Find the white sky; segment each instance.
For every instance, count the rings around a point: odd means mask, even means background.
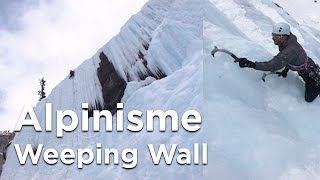
[[[24,105],[31,105],[35,106],[38,101],[39,97],[37,93],[40,88],[38,80],[43,77],[47,80],[46,95],[48,95],[57,84],[68,75],[70,69],[74,69],[85,60],[93,56],[96,51],[104,45],[109,40],[118,33],[122,25],[134,14],[138,12],[147,0],[95,0],[91,1],[85,0],[70,0],[62,1],[54,0],[49,2],[43,1],[35,3],[31,6],[25,3],[20,5],[21,13],[11,12],[16,17],[7,21],[7,24],[0,24],[0,130],[13,129],[22,109]],[[1,9],[0,16],[5,17],[10,17],[10,9],[2,10],[6,7],[0,2]]]

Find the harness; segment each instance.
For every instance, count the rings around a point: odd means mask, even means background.
[[[320,69],[319,65],[318,65],[309,57],[307,57],[304,63],[300,65],[296,66],[294,65],[288,64],[289,68],[294,71],[297,71],[300,76],[310,79],[312,84],[316,86],[319,86],[320,84]]]
[[[292,71],[296,71],[300,74],[304,74],[309,68],[312,63],[310,63],[312,62],[307,59],[309,58],[306,58],[305,62],[303,64],[299,65],[294,65],[288,64],[288,65]]]

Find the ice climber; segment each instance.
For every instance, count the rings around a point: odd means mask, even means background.
[[[264,71],[271,71],[273,72],[284,68],[281,72],[277,73],[279,76],[286,77],[289,70],[295,71],[301,76],[305,83],[305,99],[307,102],[311,102],[319,95],[320,91],[320,69],[318,65],[308,56],[303,48],[297,41],[297,37],[290,32],[290,26],[286,23],[278,23],[274,25],[272,33],[272,38],[275,45],[278,45],[280,52],[275,56],[271,60],[263,62],[253,62],[245,58],[239,58],[239,65],[242,69],[246,67]]]
[[[75,72],[72,70],[70,70],[69,77],[69,79],[73,77]]]

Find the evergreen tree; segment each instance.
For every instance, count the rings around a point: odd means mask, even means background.
[[[47,96],[45,95],[46,93],[44,91],[46,83],[46,82],[42,76],[42,79],[39,79],[40,87],[41,85],[41,90],[38,91],[38,95],[40,96],[39,101],[40,101]]]

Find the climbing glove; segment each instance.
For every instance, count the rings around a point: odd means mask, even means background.
[[[239,62],[239,66],[242,68],[248,67],[249,68],[255,68],[256,65],[255,62],[253,62],[249,60],[246,58],[239,58],[237,61]]]
[[[279,77],[282,76],[284,78],[288,77],[287,76],[287,72],[288,74],[289,69],[287,66],[285,69],[280,72],[276,72],[276,75],[277,73]]]

